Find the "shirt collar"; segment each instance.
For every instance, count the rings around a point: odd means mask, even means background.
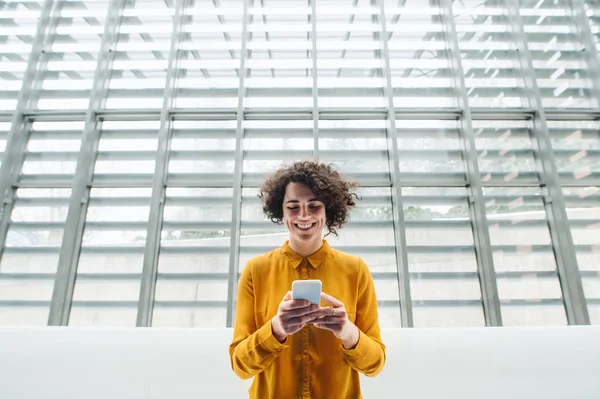
[[[310,264],[313,268],[317,268],[329,255],[331,251],[330,247],[327,241],[323,240],[323,244],[319,250],[313,254],[307,257]],[[294,269],[297,268],[304,258],[293,251],[289,245],[289,239],[284,244],[282,248],[283,253],[288,260],[288,262]]]

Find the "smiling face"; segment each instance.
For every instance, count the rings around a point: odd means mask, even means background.
[[[283,220],[290,234],[290,247],[301,256],[307,256],[317,251],[322,246],[322,231],[326,224],[326,213],[324,204],[316,198],[314,194],[309,187],[301,183],[292,182],[287,185],[283,202]]]

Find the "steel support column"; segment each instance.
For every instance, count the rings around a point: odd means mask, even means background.
[[[95,111],[101,107],[107,94],[107,83],[110,78],[109,73],[112,63],[122,9],[125,4],[125,0],[112,0],[109,4],[99,53],[94,76],[94,81],[89,104],[86,114],[82,142],[77,164],[62,243],[50,309],[48,325],[55,326],[67,326],[71,307],[83,234],[100,134],[98,126],[98,117]]]
[[[536,156],[541,173],[544,203],[546,209],[556,262],[564,299],[566,314],[569,323],[574,325],[589,324],[589,317],[586,305],[581,279],[565,206],[559,180],[556,162],[551,143],[550,136],[546,121],[546,116],[537,82],[531,53],[528,47],[522,19],[519,11],[518,2],[514,0],[506,0],[508,15],[516,42],[527,95],[534,113],[532,134],[537,147]]]
[[[493,261],[489,231],[477,154],[472,126],[472,120],[464,76],[455,22],[452,7],[452,0],[440,0],[446,44],[449,50],[459,107],[462,111],[460,122],[461,126],[459,130],[464,151],[468,180],[467,186],[469,201],[469,210],[473,232],[475,249],[477,257],[477,265],[482,295],[482,300],[486,326],[501,326],[502,322],[500,304]]]
[[[153,181],[149,218],[147,229],[147,236],[145,245],[143,267],[136,326],[141,327],[149,327],[152,323],[158,268],[158,264],[161,241],[161,234],[166,194],[166,187],[169,157],[168,157],[172,133],[170,111],[173,104],[174,88],[176,80],[177,65],[179,57],[178,46],[181,39],[184,9],[187,4],[187,0],[176,0],[173,22],[168,66],[162,103],[160,129],[158,133],[158,142],[157,157]]]
[[[240,58],[237,117],[235,158],[233,186],[232,219],[231,229],[229,273],[228,282],[227,311],[226,327],[232,327],[235,319],[235,308],[238,282],[241,226],[243,159],[244,116],[245,78],[247,74],[246,66],[248,36],[249,6],[249,0],[244,0],[243,6],[242,39]]]
[[[387,23],[384,4],[386,0],[371,0],[371,4],[376,7],[379,2],[380,12],[379,16],[381,27],[382,56],[384,60],[383,82],[384,86],[384,95],[386,99],[387,117],[386,116],[389,169],[391,176],[391,191],[393,215],[395,246],[401,321],[403,327],[413,327],[412,299],[410,292],[410,282],[406,238],[402,193],[399,164],[398,139],[397,135],[393,91],[388,43]]]

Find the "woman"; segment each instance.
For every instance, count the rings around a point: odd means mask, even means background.
[[[246,265],[239,280],[234,335],[229,351],[233,370],[242,379],[255,377],[249,392],[251,398],[325,398],[329,399],[361,398],[358,372],[375,377],[385,365],[385,346],[381,340],[376,296],[370,271],[362,259],[331,248],[322,236],[323,228],[337,236],[336,228],[341,228],[347,220],[349,211],[355,206],[353,189],[355,185],[345,180],[330,166],[315,162],[304,161],[279,170],[262,184],[259,195],[264,204],[263,211],[273,222],[286,225],[290,239],[281,247],[252,259]],[[293,300],[290,291],[293,280],[316,279],[322,281],[321,301],[329,306],[311,305],[305,301]]]

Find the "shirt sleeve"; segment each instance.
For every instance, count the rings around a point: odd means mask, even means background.
[[[357,307],[355,323],[359,330],[359,339],[355,348],[349,350],[342,348],[347,363],[354,369],[369,377],[373,377],[380,373],[385,364],[386,358],[386,348],[381,338],[378,317],[378,311],[377,300],[373,280],[370,272],[363,260],[359,257],[359,269]]]
[[[271,321],[269,321],[258,329],[255,322],[254,307],[254,294],[252,270],[250,262],[243,270],[239,282],[238,287],[235,324],[232,342],[229,347],[231,366],[236,375],[242,379],[248,379],[261,372],[271,364],[288,345],[279,342],[272,332]]]

